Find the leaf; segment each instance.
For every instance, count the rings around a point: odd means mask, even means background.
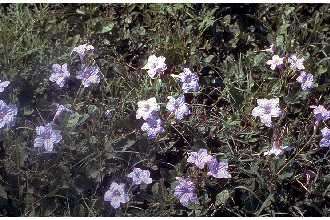
[[[209,55],[208,57],[204,58],[204,62],[206,63],[210,63],[212,61],[215,56],[216,55]]]
[[[114,25],[115,24],[111,23],[109,24],[108,24],[104,26],[103,27],[101,31],[98,33],[106,33],[111,32],[114,26]]]
[[[265,55],[264,53],[261,53],[259,54],[254,57],[253,64],[254,68],[256,66],[258,66],[264,61]]]
[[[223,190],[223,191],[217,194],[216,197],[215,205],[219,206],[224,205],[229,198],[230,198],[230,194],[228,190]]]

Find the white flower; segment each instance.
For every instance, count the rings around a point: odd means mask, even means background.
[[[298,59],[296,55],[291,55],[288,60],[288,61],[290,64],[290,68],[294,70],[304,70],[305,68],[303,64],[304,60],[304,58]]]
[[[152,56],[149,56],[147,63],[142,69],[146,69],[148,74],[151,78],[155,78],[158,75],[162,74],[167,68],[166,63],[165,65],[165,60],[166,58],[162,56],[157,57],[154,55],[150,55]]]
[[[85,44],[81,45],[78,45],[80,46],[73,48],[72,52],[70,53],[72,54],[74,52],[78,53],[79,56],[81,61],[83,61],[83,60],[85,56],[88,51],[93,51],[94,49],[95,48],[91,45]]]
[[[50,77],[49,78],[50,81],[55,82],[58,86],[62,88],[64,85],[66,77],[67,79],[70,75],[70,74],[67,67],[67,65],[66,63],[62,65],[57,64],[53,64],[52,67],[52,73]]]
[[[273,142],[272,147],[271,149],[265,152],[264,151],[264,155],[275,155],[277,157],[281,155],[287,150],[289,149],[289,146],[278,146],[276,142]]]
[[[276,98],[272,99],[259,99],[257,100],[258,106],[254,108],[252,112],[252,116],[256,117],[260,117],[261,121],[265,126],[270,127],[272,126],[272,123],[271,118],[274,117],[278,117],[280,116],[282,112],[280,108],[279,107],[279,98]]]
[[[152,114],[159,111],[160,109],[160,107],[158,103],[157,102],[155,97],[153,97],[147,100],[140,101],[137,103],[138,107],[138,109],[136,113],[136,119],[138,119],[142,118],[145,120],[153,116]]]
[[[3,92],[4,90],[10,83],[9,81],[3,81],[2,83],[0,79],[0,92]]]
[[[126,203],[129,201],[129,197],[127,193],[125,191],[125,184],[121,183],[122,184],[118,184],[115,182],[113,182],[110,187],[108,191],[107,190],[104,196],[104,201],[110,202],[111,206],[116,209],[120,207],[120,203]]]
[[[169,100],[166,106],[166,109],[172,113],[174,113],[176,118],[176,119],[181,120],[186,116],[190,114],[190,110],[189,110],[188,106],[185,101],[185,97],[182,95],[175,99],[174,97],[170,96],[168,98]]]
[[[285,58],[282,58],[277,55],[273,55],[272,58],[272,60],[268,60],[266,63],[266,64],[271,66],[269,67],[273,70],[275,70],[275,69],[283,64],[283,59]]]
[[[132,178],[133,184],[138,185],[140,185],[142,183],[148,184],[152,183],[152,178],[150,178],[150,171],[146,170],[143,170],[139,168],[134,168],[132,172],[127,175],[129,176],[127,177]]]

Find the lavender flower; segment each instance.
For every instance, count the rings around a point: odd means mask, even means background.
[[[71,75],[70,74],[67,68],[67,64],[66,63],[62,65],[57,64],[53,64],[52,67],[52,73],[49,79],[51,82],[55,82],[58,86],[62,88],[64,85],[66,78],[67,78]]]
[[[57,107],[57,109],[53,119],[53,121],[57,118],[63,113],[65,112],[72,113],[73,113],[73,111],[63,105],[55,103],[55,104]]]
[[[49,123],[44,126],[40,126],[36,127],[36,130],[37,136],[34,141],[34,147],[37,148],[44,147],[44,148],[47,152],[51,152],[53,149],[55,144],[59,143],[62,139],[62,137],[59,130],[56,130],[52,128],[52,124],[50,123]]]
[[[312,74],[308,73],[307,73],[304,71],[302,71],[299,77],[296,79],[301,85],[302,90],[306,91],[307,90],[311,89],[313,86],[313,82],[314,78]]]
[[[98,84],[100,81],[100,75],[101,73],[99,68],[98,65],[88,66],[83,65],[81,70],[78,73],[76,77],[78,79],[82,80],[82,83],[84,87],[88,87],[92,84]]]
[[[195,204],[198,203],[198,200],[194,183],[187,178],[185,178],[177,177],[177,185],[175,188],[174,195],[179,199],[181,204],[186,207],[187,207],[191,204]]]
[[[150,171],[146,170],[143,170],[139,168],[134,168],[132,172],[127,175],[129,176],[127,177],[132,178],[133,184],[138,185],[140,185],[142,183],[148,184],[152,183],[152,178],[150,178]]]
[[[283,64],[283,59],[285,58],[282,58],[277,55],[273,55],[272,58],[272,60],[268,60],[266,63],[266,64],[271,66],[269,67],[273,70],[274,70]]]
[[[212,176],[216,178],[231,178],[231,174],[228,171],[228,162],[224,161],[218,161],[216,160],[218,159],[214,158],[207,163],[209,172],[207,174]]]
[[[15,118],[17,114],[17,107],[13,105],[7,105],[4,101],[0,100],[0,128],[6,127],[10,127],[14,122]]]
[[[265,152],[264,151],[264,155],[275,155],[277,157],[281,155],[288,149],[289,149],[289,146],[278,146],[274,143],[273,142],[272,148],[269,150]]]
[[[146,119],[153,117],[154,114],[160,110],[160,107],[157,102],[155,97],[153,97],[147,100],[140,101],[136,104],[138,104],[138,109],[136,113],[136,119],[138,119],[143,118],[144,120],[148,120]]]
[[[141,130],[147,132],[148,137],[149,139],[153,139],[157,137],[157,135],[164,132],[165,131],[163,127],[162,126],[162,122],[160,118],[156,116],[149,118],[145,121],[141,127]]]
[[[313,112],[316,119],[316,123],[323,121],[328,121],[326,120],[330,119],[330,111],[328,111],[323,105],[320,105],[316,106],[310,106],[310,108],[314,108]]]
[[[296,55],[291,55],[288,60],[288,61],[290,64],[290,68],[293,70],[304,70],[305,68],[303,64],[304,60],[304,58],[298,59]]]
[[[182,95],[176,99],[171,96],[168,97],[169,100],[166,106],[166,109],[170,111],[170,112],[175,114],[176,119],[181,120],[186,116],[190,114],[191,113],[189,109],[187,104],[185,102],[185,97]]]
[[[75,52],[79,55],[81,61],[83,61],[85,56],[87,52],[92,51],[94,51],[94,47],[92,45],[84,44],[83,45],[79,45],[78,47],[73,48],[72,53],[71,51],[71,55],[74,51]]]
[[[104,195],[104,201],[109,202],[110,202],[111,206],[116,209],[120,207],[120,203],[126,203],[129,201],[129,197],[127,193],[125,191],[125,184],[121,183],[122,184],[118,184],[115,182],[113,182],[110,186],[109,190],[106,191]]]
[[[154,55],[150,55],[152,56],[149,56],[147,63],[142,69],[146,69],[148,74],[151,78],[155,78],[158,75],[163,74],[163,73],[167,68],[166,63],[165,65],[165,60],[166,58],[162,56],[157,57]]]
[[[205,165],[206,164],[212,160],[214,158],[210,155],[209,155],[206,149],[201,149],[197,152],[191,152],[187,160],[188,163],[192,163],[196,165],[199,169],[203,169]]]
[[[329,148],[330,146],[330,129],[329,129],[325,127],[325,129],[324,127],[321,131],[323,137],[322,138],[320,142],[320,147],[325,147]]]
[[[199,82],[198,75],[192,72],[191,72],[189,68],[184,68],[182,73],[180,73],[178,77],[179,77],[180,81],[182,84],[182,89],[184,93],[194,92],[198,92],[199,90]]]
[[[10,83],[9,81],[3,81],[2,83],[0,79],[0,92],[3,92],[4,90]]]
[[[273,98],[275,99],[259,99],[257,100],[258,106],[254,108],[252,112],[252,116],[256,117],[260,117],[261,121],[265,126],[270,127],[272,126],[272,120],[271,122],[272,117],[278,117],[280,116],[282,112],[280,108],[279,107],[279,99],[277,98]]]

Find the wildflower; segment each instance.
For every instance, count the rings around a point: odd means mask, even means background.
[[[268,60],[266,63],[266,64],[271,66],[269,67],[273,70],[274,70],[283,64],[283,59],[285,58],[281,58],[277,55],[273,55],[272,58],[272,60]]]
[[[9,81],[3,81],[2,83],[0,79],[0,92],[3,92],[4,90],[10,83]]]
[[[329,129],[325,127],[325,129],[324,127],[321,131],[323,137],[322,138],[320,142],[320,147],[325,147],[329,148],[330,146],[330,129]]]
[[[84,87],[88,87],[92,84],[98,84],[100,81],[100,73],[101,73],[99,68],[98,65],[88,66],[83,65],[81,70],[78,73],[76,77],[78,79],[82,80],[82,83]]]
[[[162,56],[157,57],[154,55],[150,55],[152,56],[149,56],[147,63],[142,69],[146,69],[148,74],[151,78],[155,78],[158,75],[162,74],[167,68],[166,63],[165,65],[165,60],[166,58]]]
[[[193,203],[193,204],[198,203],[198,200],[197,195],[195,192],[196,190],[193,182],[188,179],[190,178],[185,178],[177,177],[177,185],[175,188],[174,195],[179,199],[181,204],[186,207]]]
[[[145,120],[146,120],[151,117],[152,117],[154,116],[152,115],[160,110],[160,107],[158,103],[157,102],[155,97],[153,97],[147,100],[140,101],[136,104],[138,104],[138,109],[136,113],[136,119],[138,119],[142,118]]]
[[[231,178],[231,174],[228,171],[228,162],[224,161],[218,161],[216,160],[218,159],[214,158],[207,163],[209,172],[207,174],[212,176],[216,178]]]
[[[285,151],[286,150],[290,148],[287,146],[277,146],[277,145],[273,143],[272,148],[269,150],[265,152],[264,151],[264,155],[275,155],[276,157],[282,155]]]
[[[104,116],[108,119],[111,119],[112,118],[112,114],[111,110],[107,109],[109,110],[106,110],[104,114],[106,115]]]
[[[308,90],[312,88],[313,86],[313,82],[314,78],[312,74],[308,73],[307,73],[304,71],[302,71],[299,77],[296,79],[301,85],[302,90]]]
[[[116,209],[120,207],[120,203],[126,203],[129,201],[129,197],[127,193],[125,191],[125,184],[121,183],[122,184],[118,184],[115,182],[113,182],[110,186],[109,190],[106,191],[104,195],[104,201],[109,202],[110,202],[111,206]]]
[[[210,155],[209,155],[206,149],[201,149],[197,152],[191,152],[187,160],[188,163],[192,163],[196,165],[199,169],[203,169],[205,165],[206,164],[212,160],[214,158]]]
[[[147,134],[149,139],[153,139],[156,138],[157,135],[164,132],[165,131],[163,127],[162,126],[162,122],[160,118],[155,116],[156,117],[148,118],[145,122],[141,127],[141,130],[147,132]]]
[[[276,52],[275,51],[274,44],[271,44],[269,48],[265,49],[264,51],[272,53]]]
[[[252,116],[256,117],[260,117],[261,121],[265,126],[270,127],[272,126],[272,123],[271,118],[274,117],[278,117],[280,116],[282,112],[280,108],[279,107],[279,98],[276,98],[272,99],[259,99],[257,100],[258,106],[254,108],[252,112]]]
[[[182,73],[180,73],[178,77],[179,77],[180,81],[182,84],[182,89],[184,93],[193,92],[198,92],[199,90],[199,82],[198,75],[195,73],[191,72],[189,68],[184,68]]]
[[[59,104],[56,103],[57,109],[53,119],[53,121],[57,118],[63,113],[65,112],[72,113],[73,111],[63,105]]]
[[[85,44],[81,45],[77,46],[79,47],[74,47],[71,53],[71,55],[74,51],[75,52],[79,55],[81,61],[83,61],[84,58],[87,52],[95,50],[93,49],[95,48],[91,45]]]
[[[186,103],[185,102],[185,98],[183,95],[175,99],[174,97],[170,96],[168,98],[169,100],[166,106],[166,109],[170,111],[170,112],[175,114],[176,119],[181,120],[186,116],[190,114],[191,113]]]
[[[304,58],[298,59],[296,55],[291,55],[288,60],[288,61],[290,64],[290,68],[293,70],[304,70],[305,68],[303,64],[304,60]]]
[[[67,79],[70,75],[70,74],[67,68],[67,64],[66,63],[62,65],[57,64],[53,64],[52,67],[52,73],[49,79],[51,82],[55,82],[58,86],[62,88],[64,85],[66,77]]]
[[[13,105],[7,105],[4,101],[0,100],[0,128],[6,127],[10,127],[13,123],[17,114],[17,107]]]
[[[43,147],[47,152],[51,152],[53,149],[55,144],[59,143],[62,139],[62,137],[59,130],[56,130],[52,128],[52,124],[50,123],[49,123],[44,126],[38,126],[36,129],[37,136],[34,141],[34,147],[38,148]]]
[[[138,185],[140,185],[142,183],[148,184],[152,183],[152,178],[150,178],[150,171],[146,170],[143,170],[139,168],[134,168],[132,172],[127,175],[129,176],[127,177],[132,178],[133,184]]]
[[[316,119],[316,121],[317,123],[322,121],[326,121],[326,120],[330,119],[330,111],[328,111],[323,105],[319,105],[317,106],[310,106],[310,108],[314,108],[313,112]]]

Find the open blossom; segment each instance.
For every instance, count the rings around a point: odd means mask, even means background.
[[[153,117],[153,113],[154,114],[160,110],[160,107],[158,103],[157,102],[155,97],[153,97],[147,100],[143,100],[138,102],[138,109],[136,113],[136,119],[138,119],[142,118],[145,120],[146,120],[151,117]]]
[[[53,64],[52,67],[52,73],[49,79],[51,82],[55,82],[58,86],[62,88],[64,85],[66,78],[67,78],[71,75],[70,74],[68,70],[67,64],[66,63],[62,65],[58,64]]]
[[[196,165],[199,169],[203,169],[205,165],[206,164],[212,160],[213,158],[212,156],[208,154],[207,150],[202,148],[197,152],[191,152],[187,160],[188,163],[192,163]]]
[[[149,118],[145,121],[141,127],[141,130],[147,132],[148,137],[149,139],[153,139],[157,137],[157,135],[164,132],[165,131],[163,127],[162,126],[162,121],[159,117],[155,116],[151,118]]]
[[[303,64],[304,60],[304,58],[298,59],[296,55],[291,55],[288,60],[288,61],[290,64],[290,68],[293,70],[304,70],[305,68]]]
[[[279,107],[279,98],[276,98],[272,99],[259,99],[257,100],[258,106],[254,108],[252,112],[252,116],[256,117],[260,117],[261,121],[265,126],[270,127],[272,126],[272,117],[278,117],[280,116],[282,112],[280,108]]]
[[[165,63],[166,58],[162,56],[157,57],[154,55],[150,55],[152,56],[149,56],[147,63],[142,69],[146,69],[148,74],[151,78],[154,78],[159,75],[164,73],[163,72],[167,69],[167,67]]]
[[[59,130],[54,130],[51,123],[49,123],[44,126],[40,126],[36,127],[36,130],[37,136],[34,141],[34,146],[35,148],[39,148],[44,147],[44,148],[47,152],[51,152],[53,149],[55,144],[59,143],[62,139],[62,137]]]
[[[6,127],[10,127],[14,122],[15,118],[17,114],[17,107],[13,105],[7,105],[4,101],[0,100],[0,128]]]
[[[198,92],[199,90],[199,79],[197,74],[192,72],[191,72],[189,68],[184,68],[182,73],[178,74],[180,75],[178,76],[182,85],[182,89],[184,93],[194,92]]]
[[[326,127],[321,130],[322,136],[322,138],[320,142],[320,147],[325,147],[329,148],[330,146],[330,129],[329,129]]]
[[[314,108],[313,112],[317,122],[325,121],[329,119],[330,119],[330,111],[328,111],[323,105],[320,105],[316,106],[311,106],[309,107]]]
[[[134,168],[132,172],[127,175],[129,176],[127,177],[132,178],[133,184],[138,185],[140,185],[142,183],[148,184],[152,183],[152,178],[150,178],[150,171],[146,170],[143,170],[139,168]]]
[[[182,95],[183,96],[179,96],[176,100],[174,97],[170,96],[168,98],[169,100],[166,106],[166,109],[172,113],[174,113],[176,118],[176,119],[181,120],[186,116],[190,114],[191,113],[188,107],[188,106],[185,101],[185,97]]]
[[[80,45],[76,47],[74,47],[71,53],[71,55],[74,51],[75,52],[79,55],[81,61],[83,61],[84,58],[87,52],[95,50],[93,49],[95,48],[91,45],[87,44],[84,44]]]
[[[84,87],[88,87],[92,84],[98,84],[100,81],[100,75],[101,73],[99,68],[98,65],[88,66],[83,65],[81,70],[78,73],[76,77],[78,79],[82,80],[82,84]]]
[[[53,118],[53,121],[57,118],[63,113],[65,112],[72,113],[73,111],[63,105],[59,104],[56,103],[57,109],[55,114]]]
[[[277,55],[273,55],[272,58],[272,60],[268,60],[266,63],[266,64],[271,66],[269,67],[273,70],[274,70],[283,64],[283,59],[285,58],[282,58]]]
[[[216,178],[231,178],[231,174],[228,171],[228,162],[224,161],[219,161],[215,158],[212,159],[212,160],[208,162],[208,170],[209,170],[207,174],[212,176]]]
[[[307,73],[304,71],[302,71],[299,77],[296,79],[301,85],[302,90],[308,90],[312,88],[313,88],[313,82],[314,78],[312,74],[308,73]]]
[[[198,200],[196,192],[195,193],[196,189],[195,186],[193,182],[187,178],[185,178],[177,177],[177,185],[175,188],[174,195],[179,199],[181,204],[186,207],[187,207],[191,204],[195,204],[198,203]]]
[[[125,184],[121,183],[122,184],[118,184],[115,182],[113,182],[110,186],[109,190],[106,191],[104,195],[104,201],[109,202],[110,202],[111,206],[116,209],[120,207],[120,203],[126,203],[129,201],[129,197],[127,193],[125,191]]]
[[[6,87],[9,87],[7,86],[11,83],[8,81],[1,81],[0,79],[0,92],[3,92]]]

